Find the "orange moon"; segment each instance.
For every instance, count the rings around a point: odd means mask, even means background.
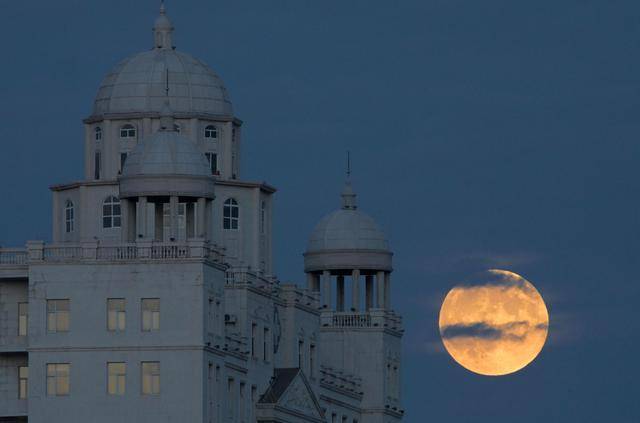
[[[439,329],[445,348],[454,360],[466,369],[482,375],[499,376],[515,372],[525,367],[535,359],[543,348],[548,334],[549,316],[543,298],[531,283],[519,275],[510,271],[492,269],[482,274],[470,284],[456,286],[449,291],[441,307],[439,318]]]

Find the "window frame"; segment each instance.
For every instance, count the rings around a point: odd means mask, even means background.
[[[126,393],[126,381],[127,367],[126,362],[107,362],[107,395],[112,396],[124,396]],[[121,371],[115,366],[117,365],[121,365]]]
[[[94,140],[95,142],[99,142],[102,140],[103,136],[103,132],[101,127],[100,126],[96,126],[94,129]]]
[[[70,377],[71,367],[70,363],[46,363],[46,396],[50,397],[55,396],[69,396],[71,389],[70,384],[71,380]],[[66,391],[63,390],[59,391],[61,380],[66,377]],[[66,373],[62,368],[66,367]],[[52,386],[55,387],[52,393]],[[53,380],[53,384],[49,383]]]
[[[141,382],[141,394],[145,396],[159,396],[161,392],[161,379],[160,381],[161,374],[160,361],[142,361],[140,366]],[[150,377],[149,392],[145,392],[145,377]],[[147,372],[144,370],[153,365],[153,367]]]
[[[137,128],[132,124],[128,123],[123,125],[122,125],[119,130],[119,135],[121,139],[133,139],[137,138]]]
[[[122,222],[122,218],[121,201],[118,197],[114,195],[110,195],[103,201],[102,206],[102,229],[116,229],[121,228]],[[106,212],[108,209],[108,213]]]
[[[204,130],[204,138],[207,140],[211,140],[211,141],[219,139],[218,138],[218,129],[216,125],[207,125]]]
[[[18,302],[18,336],[23,337],[28,336],[28,302]],[[23,314],[23,308],[25,312]]]
[[[64,215],[65,217],[65,233],[70,233],[74,232],[74,227],[75,215],[74,204],[71,199],[67,199],[65,203]]]
[[[141,332],[155,332],[160,330],[160,312],[161,308],[160,303],[160,298],[141,298]],[[145,304],[148,304],[152,301],[157,301],[157,307],[145,308]],[[150,313],[150,315],[147,319],[145,316],[146,313]],[[157,308],[157,310],[153,310],[153,308]],[[148,321],[149,325],[146,324]]]
[[[70,329],[70,299],[46,299],[46,321],[47,333],[67,333]],[[60,306],[65,303],[66,301],[66,309],[60,309]],[[66,328],[64,324],[64,320],[61,320],[63,316],[66,316]]]
[[[28,398],[28,389],[29,369],[28,365],[26,366],[18,366],[18,399],[23,400]],[[27,373],[23,377],[23,370]]]
[[[240,207],[238,201],[234,198],[228,198],[223,204],[223,230],[236,231],[240,231]]]
[[[107,312],[107,331],[112,332],[122,332],[126,331],[126,298],[107,298],[107,304],[106,302]],[[121,303],[121,307],[116,306]],[[113,321],[111,317],[113,313]],[[112,309],[112,304],[114,306]]]
[[[219,175],[220,171],[218,167],[218,156],[217,152],[205,152],[205,157],[209,165],[209,168],[212,175]]]

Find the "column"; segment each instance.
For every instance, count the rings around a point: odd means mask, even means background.
[[[385,272],[385,276],[384,291],[385,292],[384,305],[385,309],[390,310],[391,308],[391,304],[390,285],[391,281],[390,277],[391,273],[389,272]]]
[[[366,310],[369,311],[372,307],[373,309],[373,275],[366,275],[366,290],[365,294],[366,298],[365,300],[366,304]]]
[[[329,271],[324,271],[322,275],[322,300],[323,308],[330,308],[331,304],[332,295],[331,290],[331,276]]]
[[[360,308],[359,302],[360,298],[360,293],[359,289],[360,281],[360,269],[356,269],[352,271],[352,311],[358,312]]]
[[[343,312],[344,310],[345,296],[345,285],[344,276],[340,274],[337,278],[337,311]]]
[[[383,271],[379,271],[377,272],[376,281],[376,290],[377,308],[384,308],[384,299],[385,295],[384,290],[384,286],[385,272]]]
[[[205,234],[205,240],[213,240],[213,230],[214,226],[213,213],[213,200],[205,200],[205,215],[204,219],[205,223],[204,222]]]
[[[206,201],[204,197],[198,198],[196,211],[197,221],[196,227],[195,236],[201,238],[205,238],[206,232]]]
[[[178,196],[171,196],[170,199],[170,237],[172,241],[176,241],[178,238]]]
[[[139,199],[137,206],[137,214],[136,212],[138,226],[137,230],[138,238],[144,239],[147,238],[147,197],[142,195]]]
[[[307,272],[307,289],[312,292],[315,291],[315,277],[313,273],[309,272],[308,274]]]
[[[130,200],[126,199],[120,199],[121,205],[121,242],[130,242],[130,232],[131,220],[129,210],[130,212]]]

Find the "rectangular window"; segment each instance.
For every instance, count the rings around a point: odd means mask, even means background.
[[[24,302],[22,303],[18,303],[18,336],[27,336],[28,320],[28,303]]]
[[[120,396],[125,394],[126,384],[126,363],[122,362],[111,362],[107,364],[107,369],[108,377],[107,384],[108,394],[113,395]]]
[[[217,175],[219,174],[218,167],[218,163],[217,154],[215,153],[205,153],[205,155],[209,164],[210,170],[212,175]]]
[[[100,179],[101,171],[101,153],[98,151],[96,151],[94,157],[94,177],[95,181]]]
[[[47,396],[64,396],[69,395],[70,389],[70,364],[66,363],[55,363],[51,364],[47,364]]]
[[[156,298],[151,298],[147,299],[142,299],[142,331],[155,331],[159,330],[160,316],[160,299]]]
[[[18,399],[26,399],[28,396],[28,366],[19,366],[18,369],[19,382],[19,386]]]
[[[60,299],[58,300],[47,300],[47,328],[49,332],[68,332],[69,328],[70,314],[70,301],[67,299]]]
[[[227,395],[228,403],[227,401],[228,414],[229,420],[233,421],[233,418],[235,414],[236,402],[235,394],[234,389],[234,378],[229,378],[227,382]]]
[[[111,298],[107,300],[107,326],[109,331],[124,331],[126,327],[126,315],[125,306],[126,304],[125,299]]]
[[[142,362],[141,366],[142,368],[142,395],[160,395],[160,362]]]
[[[246,386],[245,382],[241,382],[239,388],[239,420],[241,423],[245,422],[246,405],[245,402],[246,390]]]
[[[331,422],[333,423],[337,423],[337,415],[336,413],[332,413],[331,418]]]
[[[123,169],[128,155],[129,154],[125,152],[121,152],[123,153],[120,153],[120,171],[121,173]]]
[[[265,327],[263,331],[263,360],[268,362],[270,358],[269,355],[270,332],[269,328]]]
[[[348,417],[344,415],[343,415],[341,419],[341,423],[347,423]]]
[[[251,354],[253,358],[257,357],[256,343],[257,331],[257,324],[253,323],[252,325],[251,334]]]

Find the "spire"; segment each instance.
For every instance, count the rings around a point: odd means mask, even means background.
[[[166,72],[165,93],[165,100],[162,108],[160,114],[160,127],[162,131],[175,131],[176,129],[174,119],[173,112],[170,106],[169,97],[169,71],[167,68]]]
[[[164,1],[161,1],[160,14],[156,20],[153,28],[154,38],[154,48],[161,49],[170,49],[174,48],[172,38],[174,28],[166,14],[165,8]]]
[[[342,200],[342,209],[349,210],[353,210],[357,209],[356,200],[356,195],[353,190],[351,183],[351,168],[350,153],[348,150],[347,155],[347,167],[345,185],[341,194]]]

